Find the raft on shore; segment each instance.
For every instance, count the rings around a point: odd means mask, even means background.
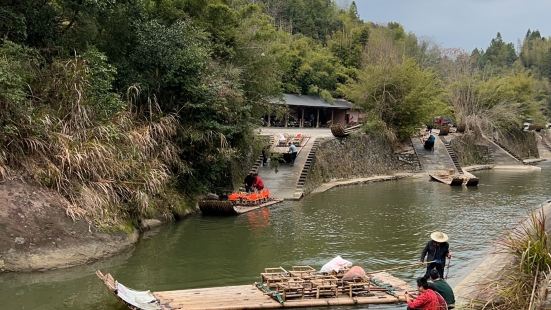
[[[288,272],[282,268],[266,268],[268,272],[262,273],[262,282],[248,285],[231,286],[155,292],[145,291],[137,291],[130,289],[118,282],[109,274],[104,274],[98,270],[96,274],[113,293],[131,309],[141,310],[196,309],[209,310],[232,309],[262,309],[295,308],[348,305],[390,304],[404,302],[404,295],[406,291],[411,289],[405,282],[385,272],[371,274],[367,280],[347,282],[334,275],[325,275],[305,270],[305,266],[295,266],[292,271]],[[273,269],[281,269],[282,273],[273,271]]]

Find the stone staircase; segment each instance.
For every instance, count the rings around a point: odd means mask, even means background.
[[[418,155],[413,144],[412,140],[410,138],[410,143],[413,150],[413,156],[410,157],[411,163],[415,168],[415,171],[418,172],[423,171],[423,167],[421,163]]]
[[[447,151],[451,158],[456,169],[459,174],[464,174],[463,170],[460,164],[457,156],[452,147],[450,141],[447,140],[443,138],[441,138]]]
[[[510,155],[520,162],[522,163],[523,162],[522,158],[521,158],[517,155],[511,151],[506,146],[501,143],[496,139],[494,137],[493,142],[496,144]]]
[[[307,158],[300,175],[296,186],[297,188],[297,192],[302,193],[309,173],[315,161],[315,155],[323,139],[318,138],[314,140],[313,145],[308,154]]]
[[[262,165],[263,157],[261,153],[249,171],[249,173],[258,173],[258,171],[261,165]],[[274,136],[270,136],[268,141],[271,148],[273,146],[275,142],[275,138]],[[269,138],[266,136],[262,136],[262,138]]]

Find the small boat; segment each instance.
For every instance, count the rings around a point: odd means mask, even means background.
[[[120,300],[133,310],[155,310],[184,309],[188,310],[251,309],[299,308],[312,307],[352,305],[389,304],[404,302],[406,291],[412,291],[411,287],[405,282],[385,272],[377,272],[363,278],[350,281],[343,280],[343,274],[327,274],[318,272],[310,266],[294,266],[288,271],[281,267],[267,268],[261,274],[261,281],[254,284],[155,292],[133,290],[116,281],[110,274],[104,274],[98,270],[96,274],[108,288]]]
[[[260,191],[248,193],[246,192],[236,192],[229,194],[226,200],[214,199],[206,199],[199,201],[199,208],[204,215],[209,215],[226,216],[237,215],[252,211],[261,208],[270,206],[278,203],[283,200],[272,198],[269,189],[264,189]]]
[[[429,173],[430,177],[434,180],[452,186],[460,186],[463,184],[464,180],[463,176],[457,175],[444,174],[434,173]]]

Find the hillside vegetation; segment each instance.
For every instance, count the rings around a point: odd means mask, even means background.
[[[137,0],[113,1],[72,0],[3,1],[0,9],[0,179],[22,177],[57,191],[70,201],[69,214],[108,227],[153,216],[171,217],[187,207],[186,202],[209,189],[232,188],[233,180],[240,179],[238,165],[251,161],[257,148],[253,132],[265,111],[273,109],[268,100],[285,92],[320,96],[330,103],[335,98],[347,98],[365,109],[369,117],[366,127],[399,139],[406,138],[435,116],[448,115],[469,131],[490,133],[519,127],[525,119],[545,124],[550,101],[551,41],[536,31],[528,31],[518,55],[511,43],[504,42],[498,33],[486,50],[464,51],[442,48],[421,40],[397,23],[380,25],[361,20],[354,2],[349,8],[340,8],[331,0],[250,1],[242,0]]]

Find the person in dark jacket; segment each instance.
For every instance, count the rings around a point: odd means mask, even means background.
[[[252,192],[253,190],[253,186],[255,182],[255,178],[254,173],[251,172],[246,176],[244,180],[245,190],[247,192]]]
[[[443,279],[440,276],[437,270],[433,269],[430,273],[431,282],[428,283],[429,288],[439,293],[443,297],[446,302],[448,309],[453,309],[455,306],[455,297],[452,289],[448,283]]]
[[[451,258],[451,254],[449,251],[448,237],[445,233],[441,232],[434,232],[430,234],[431,239],[426,245],[422,252],[420,260],[423,264],[426,257],[427,267],[425,278],[429,279],[428,278],[432,269],[436,269],[441,277],[439,278],[444,278],[444,269],[446,262],[446,258]]]
[[[434,135],[430,134],[428,138],[424,143],[424,149],[432,152],[434,149],[435,141],[436,139]]]

